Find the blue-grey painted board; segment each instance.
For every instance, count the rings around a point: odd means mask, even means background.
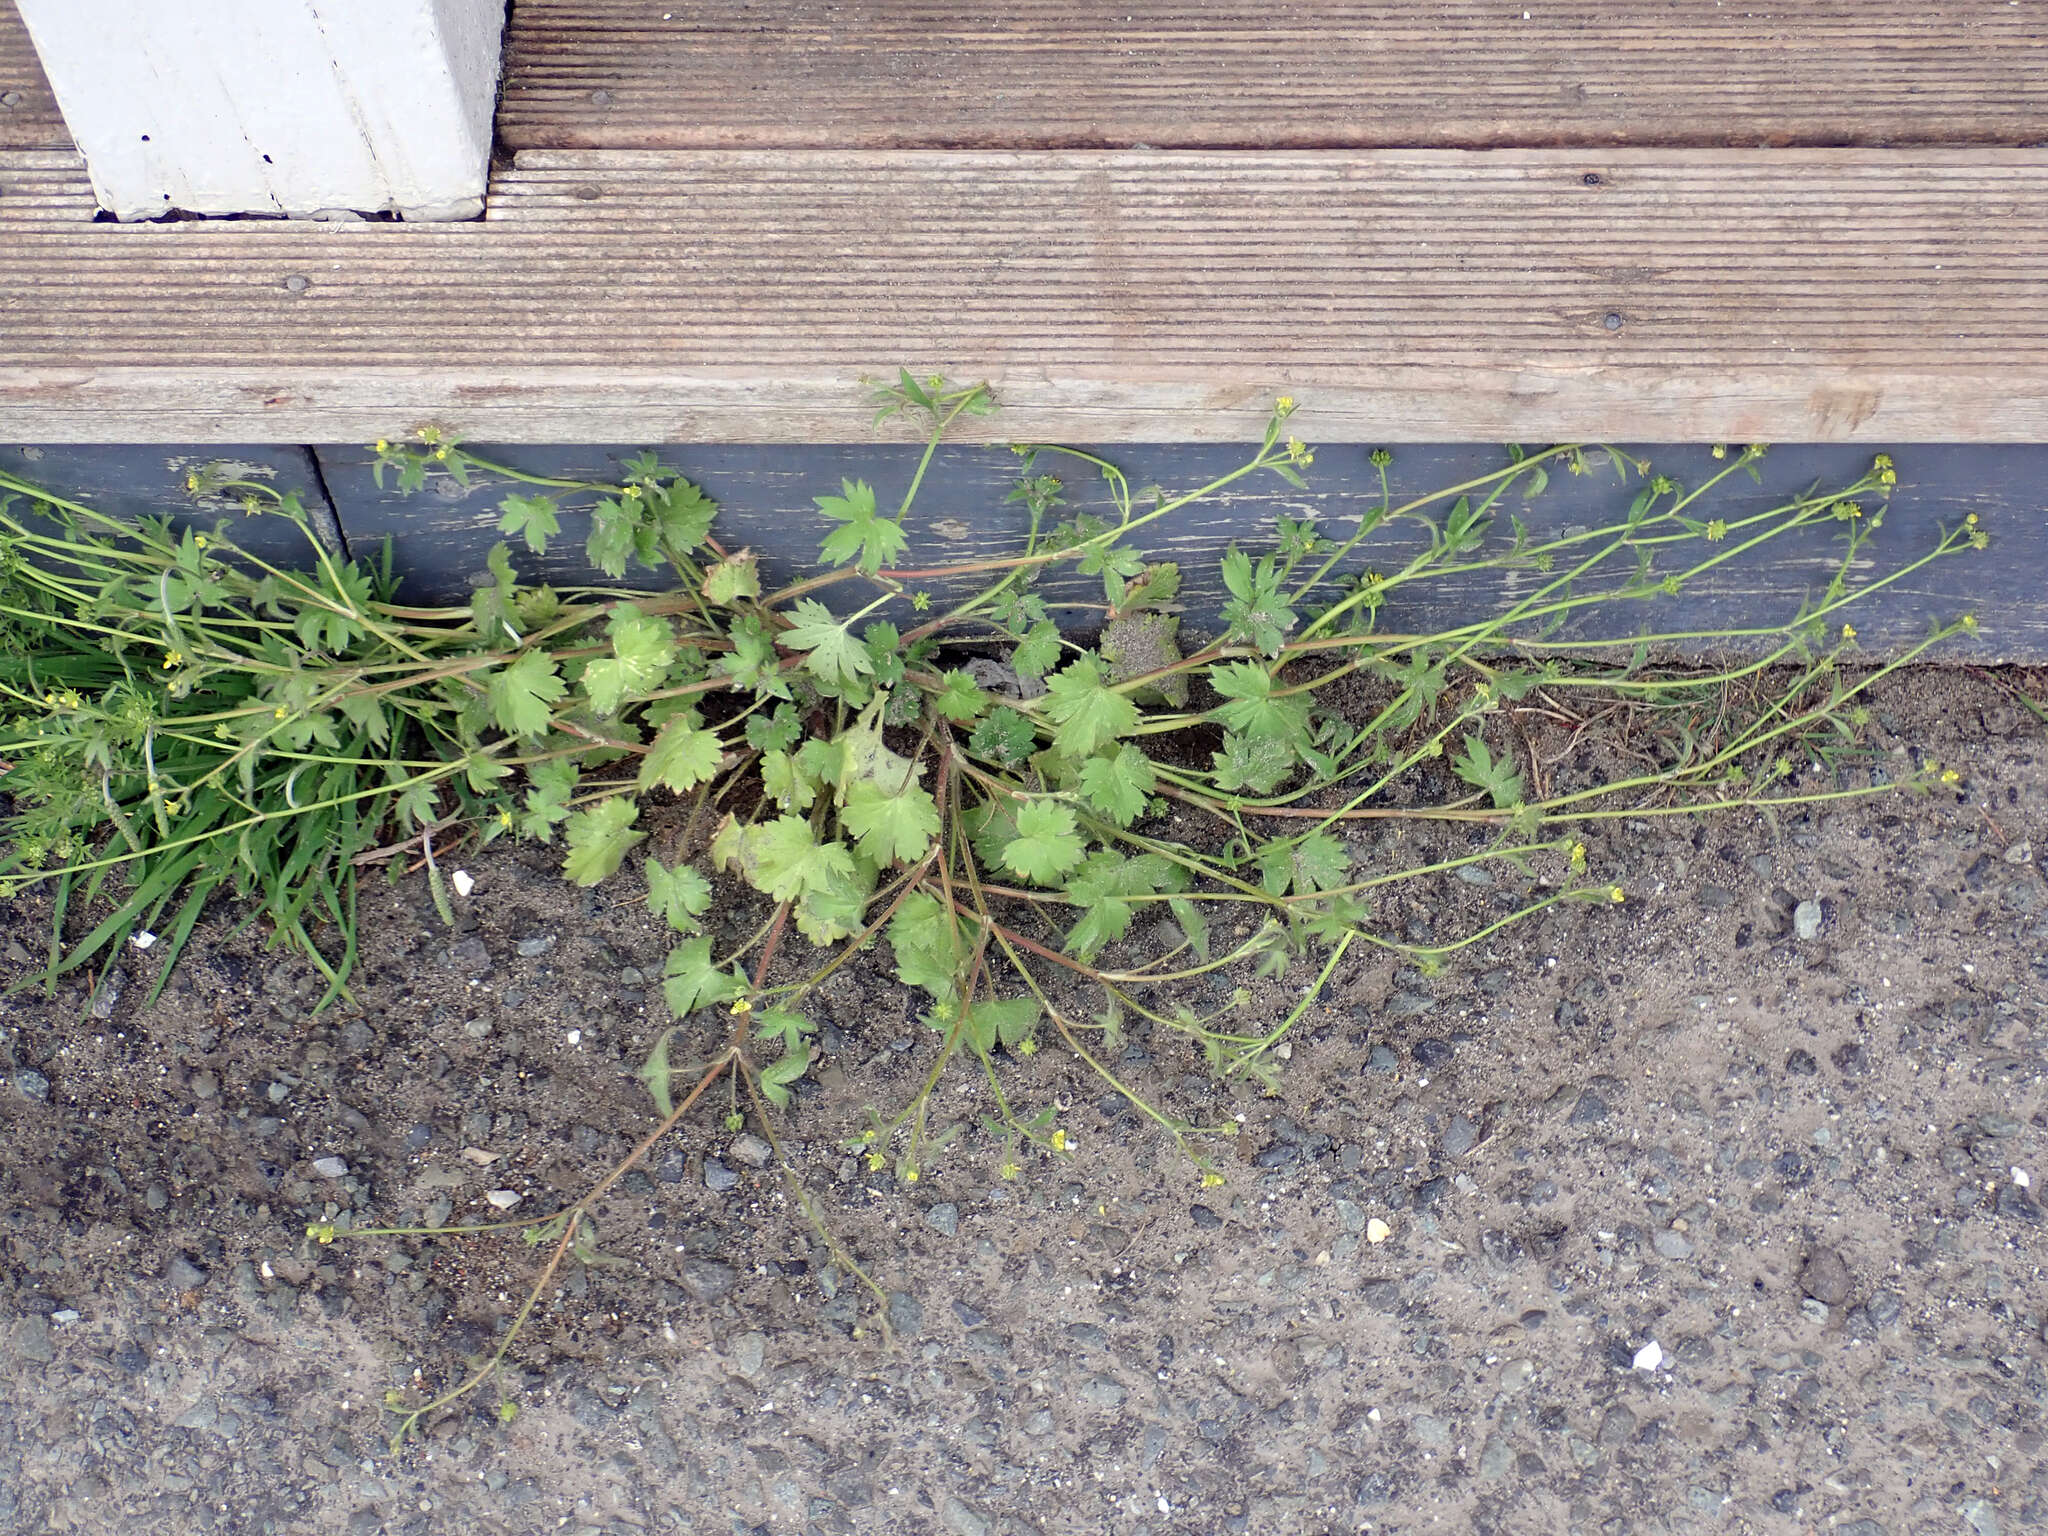
[[[337,523],[320,481],[312,449],[293,445],[168,447],[159,445],[0,445],[0,468],[49,492],[127,520],[146,514],[170,514],[176,522],[208,530],[224,518],[233,523],[234,538],[261,559],[303,568],[311,559],[304,537],[280,518],[243,519],[238,497],[232,494],[195,497],[186,490],[186,477],[192,470],[219,465],[224,473],[301,494],[316,533],[335,544]]]
[[[2048,446],[1919,445],[1892,449],[1900,479],[1871,559],[1874,569],[1905,561],[1936,542],[1939,528],[1976,513],[1995,541],[1989,554],[1952,558],[1892,588],[1855,615],[1859,632],[1870,649],[1896,648],[1966,609],[1978,613],[1983,630],[1967,652],[1981,659],[2048,659],[2048,610],[2038,576],[2048,565]],[[852,477],[872,483],[885,507],[896,504],[915,469],[916,450],[895,445],[671,446],[661,455],[720,502],[719,538],[760,553],[771,583],[811,572],[824,529],[810,499]],[[1223,596],[1216,563],[1232,540],[1257,553],[1270,545],[1277,517],[1313,515],[1338,538],[1381,498],[1367,445],[1318,445],[1306,493],[1266,473],[1148,527],[1136,541],[1150,556],[1181,561],[1189,626],[1209,625]],[[459,598],[484,562],[507,483],[482,479],[465,488],[443,479],[410,496],[374,486],[366,450],[322,447],[316,451],[348,541],[359,554],[389,536],[412,596]],[[1825,581],[1834,548],[1832,527],[1804,532],[1688,587],[1679,599],[1604,613],[1599,630],[1575,626],[1574,635],[1629,637],[1651,622],[1660,630],[1747,627],[1778,622]],[[1005,499],[1020,469],[1008,450],[963,446],[940,449],[911,515],[909,564],[927,566],[1002,554],[1022,547],[1027,515]],[[1813,486],[1851,483],[1871,464],[1864,447],[1776,446],[1760,461],[1761,485],[1738,473],[1697,509],[1701,517],[1738,517]],[[1584,478],[1556,472],[1540,498],[1507,502],[1538,533],[1612,521],[1624,512],[1642,480],[1622,481],[1601,455]],[[1245,461],[1244,447],[1119,444],[1094,450],[1124,470],[1134,488],[1158,483],[1174,494],[1197,487]],[[1381,625],[1398,630],[1459,621],[1532,584],[1528,572],[1418,585],[1388,603]],[[1476,475],[1507,462],[1498,445],[1429,445],[1398,448],[1388,474],[1396,502]],[[476,447],[476,452],[536,474],[613,478],[633,448]],[[521,571],[559,584],[594,580],[580,554],[588,518],[565,509],[562,535],[544,559],[514,550]],[[1037,467],[1062,475],[1071,509],[1111,514],[1103,479],[1081,461],[1045,454]],[[1681,485],[1696,485],[1722,467],[1703,446],[1631,448]],[[1403,523],[1374,536],[1354,563],[1390,572],[1415,548],[1421,530]],[[1069,579],[1055,595],[1100,602],[1099,582]],[[1508,539],[1505,516],[1493,537]]]

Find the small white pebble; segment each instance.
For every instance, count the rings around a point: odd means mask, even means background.
[[[485,1198],[492,1206],[500,1210],[507,1210],[518,1203],[522,1197],[518,1192],[507,1189],[497,1189],[486,1192]]]
[[[452,872],[451,880],[457,894],[465,898],[470,895],[475,886],[475,880],[464,870],[458,869]]]
[[[567,1044],[574,1046],[580,1044],[581,1034],[580,1029],[571,1029],[566,1032],[565,1037]]]
[[[2026,1171],[2014,1165],[2010,1170],[2012,1182],[2022,1189],[2030,1187],[2030,1176]]]
[[[1641,1348],[1635,1355],[1633,1361],[1633,1368],[1640,1371],[1653,1372],[1662,1365],[1664,1358],[1660,1345],[1654,1339]]]
[[[349,1169],[345,1160],[337,1156],[328,1156],[315,1161],[312,1166],[315,1173],[326,1179],[340,1179],[347,1176]]]
[[[137,930],[131,937],[131,942],[138,950],[147,950],[157,942],[157,936],[152,932],[145,930]]]
[[[81,1314],[76,1309],[64,1308],[50,1314],[50,1320],[61,1326],[79,1322]]]
[[[1368,1242],[1375,1245],[1382,1243],[1391,1236],[1391,1227],[1382,1219],[1375,1217],[1368,1220],[1365,1230]]]

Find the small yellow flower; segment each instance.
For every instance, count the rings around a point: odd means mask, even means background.
[[[752,1005],[750,1000],[744,997],[735,1001],[731,1006],[730,1013],[735,1016],[744,1015],[752,1011]]]
[[[1296,407],[1296,400],[1290,395],[1282,395],[1276,399],[1276,409],[1279,414],[1284,416],[1293,412]]]
[[[629,501],[639,499],[643,493],[642,487],[635,485],[629,485],[622,490],[622,498]]]
[[[919,1170],[913,1165],[905,1168],[902,1175],[904,1182],[909,1183],[917,1182],[920,1176]]]
[[[1841,632],[1843,641],[1854,641],[1857,637],[1857,632],[1852,624],[1844,623]]]
[[[1940,779],[1941,784],[1952,786],[1960,781],[1961,775],[1957,770],[1948,769],[1941,772]]]
[[[1201,1179],[1201,1187],[1205,1189],[1220,1187],[1225,1183],[1224,1176],[1213,1170],[1203,1172]]]
[[[181,651],[174,648],[166,651],[162,664],[163,670],[172,670],[183,664],[185,659]]]
[[[1978,628],[1978,622],[1975,614],[1965,614],[1960,622],[1963,629],[1966,633],[1975,634]]]
[[[866,1164],[869,1171],[879,1171],[884,1167],[886,1160],[883,1154],[877,1150],[866,1154]]]
[[[185,488],[188,493],[195,494],[199,492],[201,484],[200,478],[197,471],[189,472],[185,478]]]
[[[1626,899],[1624,889],[1618,885],[1610,887],[1609,894],[1610,901],[1614,903],[1622,903]]]
[[[1576,872],[1581,872],[1585,869],[1587,861],[1587,851],[1584,842],[1575,842],[1572,846],[1569,853],[1569,860],[1571,868]]]
[[[1054,1131],[1050,1138],[1050,1145],[1056,1152],[1065,1152],[1069,1146],[1067,1134],[1063,1127]]]
[[[509,831],[513,826],[513,817],[509,809],[501,809],[498,813],[498,821],[501,828]]]
[[[1705,538],[1711,542],[1717,542],[1724,539],[1728,531],[1725,520],[1719,519],[1712,519],[1707,525],[1705,532]]]
[[[194,533],[194,548],[203,550],[208,547],[209,541],[208,536],[202,533]]]
[[[1717,443],[1712,446],[1711,453],[1713,458],[1717,460],[1725,459],[1727,452],[1727,445],[1723,443]]]
[[[1966,526],[1974,528],[1978,525],[1979,519],[1977,514],[1971,513],[1966,518]]]
[[[1013,1180],[1019,1177],[1022,1171],[1021,1165],[1013,1159],[1007,1159],[999,1165],[998,1171],[1000,1176],[1006,1180]]]
[[[388,440],[380,437],[375,444],[375,451],[381,455],[387,453],[390,447]]]

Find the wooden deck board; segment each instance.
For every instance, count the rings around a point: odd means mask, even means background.
[[[429,419],[495,441],[862,441],[871,431],[861,380],[905,366],[991,380],[1007,409],[978,428],[991,439],[1170,441],[1254,436],[1275,393],[1299,397],[1303,435],[1327,440],[2048,441],[2048,154],[2022,151],[1625,151],[1120,153],[529,152],[498,183],[487,222],[455,226],[237,221],[118,226],[0,225],[0,418],[17,441],[351,441],[399,432]]]
[[[13,0],[0,0],[0,151],[53,149],[70,150],[73,146],[39,60]]]
[[[97,214],[97,203],[81,157],[73,150],[22,150],[0,149],[0,224],[90,222]]]
[[[1173,0],[1008,0],[998,5],[922,0],[515,0],[509,25],[499,135],[506,148],[1327,147],[2013,145],[2048,144],[2048,9],[2035,0],[1763,0],[1726,6],[1626,0],[1211,0],[1193,6]]]

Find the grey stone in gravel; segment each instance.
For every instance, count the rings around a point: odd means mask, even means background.
[[[190,1290],[203,1287],[210,1278],[208,1272],[183,1253],[173,1254],[165,1272],[165,1278],[175,1289]]]
[[[453,944],[448,951],[448,963],[455,969],[473,977],[478,977],[487,974],[491,968],[489,952],[482,939],[472,935]]]
[[[1461,1157],[1470,1150],[1477,1140],[1478,1126],[1464,1114],[1455,1114],[1443,1140],[1445,1154],[1451,1157]]]
[[[1400,1059],[1391,1047],[1383,1043],[1376,1043],[1371,1047],[1366,1065],[1367,1070],[1385,1073],[1391,1073],[1397,1070]]]
[[[1591,1089],[1586,1089],[1578,1097],[1569,1116],[1569,1123],[1576,1125],[1596,1124],[1607,1119],[1611,1111],[1606,1101]]]
[[[1818,937],[1824,922],[1825,912],[1820,902],[1813,900],[1799,902],[1794,910],[1793,919],[1795,933],[1800,942],[1810,941]]]
[[[718,1261],[700,1257],[686,1259],[681,1267],[680,1282],[684,1290],[696,1300],[706,1302],[718,1300],[728,1295],[733,1289],[737,1280],[737,1273],[731,1266]]]
[[[933,1206],[925,1215],[926,1224],[948,1238],[957,1235],[959,1214],[957,1205],[951,1202],[944,1202]]]
[[[1789,1053],[1785,1063],[1785,1070],[1789,1076],[1812,1076],[1817,1074],[1818,1066],[1816,1058],[1805,1049],[1795,1049]]]
[[[907,1292],[895,1291],[888,1293],[885,1312],[889,1326],[898,1335],[908,1339],[921,1331],[924,1318],[922,1305],[916,1297]]]
[[[727,1156],[749,1167],[759,1170],[768,1167],[774,1156],[772,1145],[763,1138],[747,1132],[736,1138],[727,1149]]]
[[[1502,1368],[1499,1382],[1504,1391],[1519,1392],[1528,1386],[1537,1371],[1534,1361],[1526,1358],[1520,1358],[1509,1361]]]
[[[1979,1130],[1986,1136],[2000,1138],[2018,1135],[2024,1129],[2022,1122],[2012,1115],[1994,1111],[1979,1114],[1977,1122]]]
[[[739,1182],[739,1175],[718,1158],[706,1158],[704,1164],[703,1177],[706,1188],[714,1192],[726,1192],[736,1187]]]
[[[1698,889],[1696,900],[1701,908],[1709,911],[1725,909],[1735,902],[1735,893],[1726,888],[1714,885],[1704,885]]]
[[[950,1495],[942,1502],[939,1512],[941,1524],[949,1536],[991,1536],[992,1528],[987,1520],[958,1498]]]
[[[1093,1406],[1107,1410],[1114,1410],[1122,1406],[1128,1394],[1126,1389],[1112,1378],[1097,1375],[1081,1387],[1081,1396]]]
[[[1836,1528],[1835,1536],[1888,1536],[1886,1529],[1880,1522],[1869,1518],[1862,1518],[1847,1523]]]
[[[1652,1241],[1652,1246],[1659,1255],[1673,1261],[1681,1261],[1690,1258],[1694,1251],[1692,1243],[1680,1232],[1669,1229],[1657,1232]]]
[[[1190,1207],[1190,1216],[1196,1227],[1204,1229],[1215,1229],[1222,1225],[1222,1218],[1212,1209],[1205,1205],[1197,1203]]]
[[[1825,1324],[1830,1316],[1830,1309],[1827,1304],[1811,1297],[1803,1297],[1800,1303],[1801,1311],[1809,1320],[1819,1324]]]
[[[405,1138],[405,1146],[409,1152],[417,1153],[425,1149],[432,1140],[432,1126],[425,1123],[419,1123],[410,1127]]]
[[[758,1331],[750,1331],[734,1338],[730,1352],[730,1358],[734,1371],[745,1379],[751,1380],[759,1376],[764,1367],[766,1339],[764,1334]]]
[[[1966,1500],[1958,1508],[1958,1513],[1978,1536],[2000,1536],[2000,1526],[1995,1509],[1988,1500],[1981,1498]]]
[[[325,1179],[340,1179],[346,1177],[349,1171],[348,1163],[340,1156],[329,1156],[315,1160],[312,1166],[314,1172]]]
[[[1433,1070],[1447,1066],[1453,1058],[1453,1049],[1448,1041],[1434,1037],[1417,1040],[1411,1047],[1411,1053],[1416,1062],[1425,1068]]]
[[[16,1070],[13,1076],[14,1087],[24,1097],[37,1102],[47,1102],[50,1091],[49,1079],[42,1073],[32,1068],[23,1067]]]
[[[557,936],[551,933],[543,933],[520,939],[517,943],[517,953],[524,958],[534,958],[546,953],[557,943]]]
[[[1387,1012],[1394,1017],[1419,1017],[1435,1009],[1438,1000],[1423,993],[1411,991],[1399,991],[1391,996],[1385,1006]]]
[[[202,1101],[214,1099],[220,1089],[216,1075],[209,1071],[203,1071],[193,1075],[190,1081],[190,1087],[194,1098]]]
[[[1409,1421],[1411,1435],[1421,1444],[1440,1447],[1449,1443],[1451,1431],[1449,1425],[1441,1419],[1427,1414],[1421,1414]]]
[[[1381,1278],[1364,1281],[1360,1288],[1360,1297],[1367,1304],[1383,1311],[1392,1312],[1399,1309],[1401,1302],[1399,1287],[1393,1280]]]
[[[1495,884],[1494,874],[1481,865],[1469,864],[1460,867],[1457,871],[1457,878],[1465,883],[1484,888],[1489,888]]]
[[[1505,1436],[1496,1433],[1488,1437],[1482,1446],[1477,1465],[1478,1475],[1483,1479],[1495,1478],[1505,1472],[1514,1462],[1515,1453],[1512,1445]]]
[[[11,1342],[12,1351],[19,1360],[34,1363],[49,1363],[55,1358],[48,1317],[33,1315],[18,1320],[13,1330]]]
[[[1434,1208],[1449,1192],[1452,1183],[1448,1177],[1439,1176],[1422,1182],[1415,1187],[1412,1197],[1415,1209],[1425,1211]]]
[[[167,1208],[170,1199],[166,1188],[161,1182],[152,1182],[145,1191],[144,1202],[148,1209],[159,1212]]]
[[[1841,1305],[1848,1296],[1851,1282],[1848,1267],[1839,1252],[1832,1247],[1822,1246],[1814,1249],[1806,1256],[1799,1274],[1799,1285],[1805,1295],[1832,1307]]]
[[[670,1149],[654,1167],[655,1177],[661,1182],[671,1184],[681,1183],[687,1175],[687,1154],[679,1149]]]
[[[1874,1327],[1883,1328],[1897,1322],[1902,1312],[1902,1302],[1897,1293],[1887,1290],[1878,1290],[1872,1294],[1864,1305],[1864,1309]]]
[[[1612,1449],[1626,1443],[1635,1433],[1637,1424],[1636,1416],[1626,1405],[1616,1404],[1607,1409],[1601,1418],[1596,1437],[1599,1445],[1604,1448]]]

